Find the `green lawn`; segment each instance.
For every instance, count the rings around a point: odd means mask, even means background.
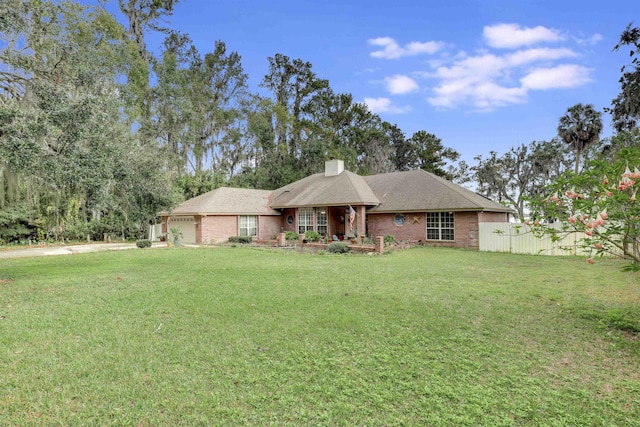
[[[623,263],[605,259],[590,267],[582,258],[507,255],[448,249],[419,248],[383,255],[312,255],[293,252],[226,247],[222,248],[137,250],[30,259],[0,260],[0,425],[206,425],[342,425],[349,426],[418,425],[441,426],[577,425],[640,426],[640,275],[619,271]]]

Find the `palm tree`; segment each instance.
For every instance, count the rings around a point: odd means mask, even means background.
[[[575,165],[575,173],[578,174],[581,154],[587,146],[599,140],[602,129],[601,113],[595,110],[594,106],[591,104],[584,105],[579,103],[568,109],[566,113],[560,119],[557,131],[561,139],[572,147],[576,154]]]

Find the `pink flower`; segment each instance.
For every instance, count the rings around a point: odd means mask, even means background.
[[[570,223],[575,224],[576,222],[576,217],[574,216],[570,216],[572,217],[568,217],[570,218],[568,219]]]
[[[593,258],[589,258],[585,261],[587,261],[587,263],[591,264],[595,264],[595,260]]]
[[[582,198],[582,196],[580,194],[570,190],[566,192],[566,196],[572,199],[575,199]]]
[[[591,220],[593,219],[589,220],[585,226],[588,228],[594,228],[595,224],[593,220]]]
[[[631,180],[628,176],[624,176],[621,181],[620,181],[618,186],[618,190],[623,191],[632,186],[635,184],[635,181]]]
[[[608,213],[606,211],[606,207],[599,215],[602,220],[604,220],[608,219]]]
[[[640,178],[640,169],[639,171],[637,167],[634,167],[634,172],[629,175],[630,179],[631,178],[637,179]]]
[[[596,243],[593,245],[596,249],[600,250],[603,249],[603,245],[600,243]]]
[[[607,176],[604,176],[603,183],[605,186],[608,185],[609,185],[609,180]]]
[[[589,236],[590,237],[591,237],[593,233],[591,233],[593,232],[589,230],[585,230],[585,235]]]
[[[626,166],[624,173],[621,175],[624,177],[630,177],[631,173],[631,172],[628,166]]]

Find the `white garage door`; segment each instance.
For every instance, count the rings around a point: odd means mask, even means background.
[[[170,217],[168,223],[169,241],[173,241],[173,237],[170,230],[173,228],[178,228],[183,235],[182,240],[185,243],[196,243],[196,227],[194,218],[191,216],[186,216],[182,217],[178,216],[179,217]]]

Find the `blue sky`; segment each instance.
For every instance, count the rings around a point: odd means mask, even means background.
[[[600,111],[618,94],[620,67],[629,62],[628,50],[612,53],[620,34],[640,10],[636,1],[494,0],[479,1],[379,0],[327,0],[323,1],[289,0],[183,0],[177,4],[168,26],[190,35],[201,54],[211,51],[216,40],[224,40],[229,50],[239,52],[253,91],[259,91],[258,84],[268,69],[267,57],[278,53],[311,62],[318,77],[328,79],[335,92],[351,92],[357,102],[365,102],[386,121],[397,124],[408,136],[421,129],[439,136],[445,145],[459,151],[464,159],[474,164],[473,157],[494,150],[502,154],[512,146],[555,137],[559,117],[571,106],[579,102],[592,104]],[[605,124],[603,136],[612,134],[609,115],[603,114]],[[148,43],[151,50],[159,44],[160,37],[149,37]],[[115,8],[117,1],[111,0],[108,5]]]

